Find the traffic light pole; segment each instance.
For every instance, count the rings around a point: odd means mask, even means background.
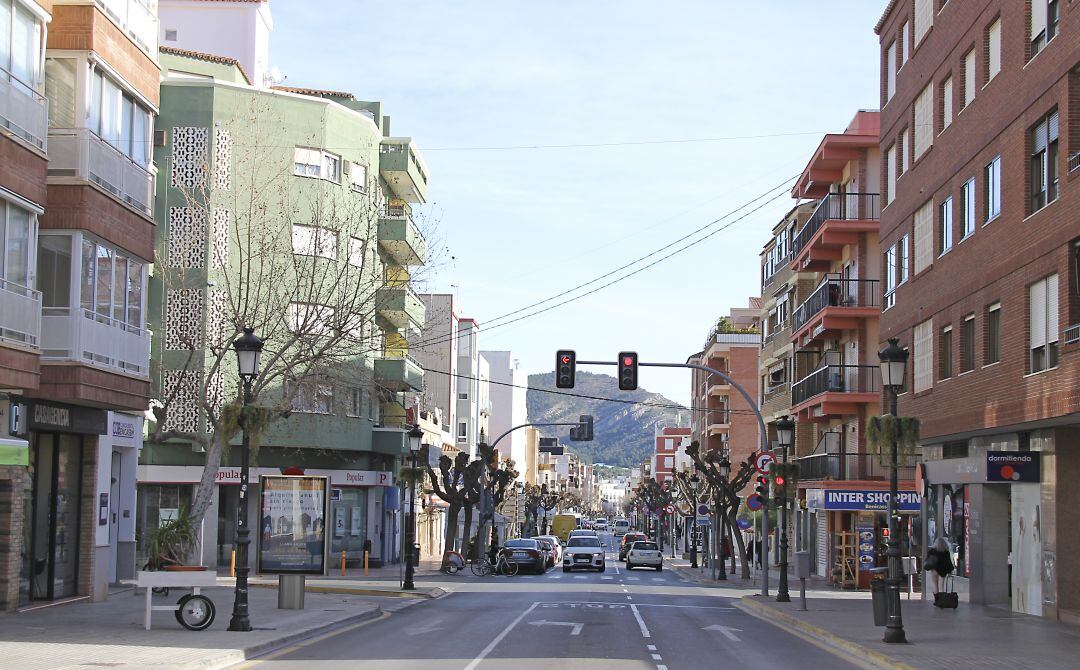
[[[762,453],[768,451],[768,442],[767,429],[759,407],[753,396],[746,391],[742,386],[723,371],[699,364],[687,363],[649,363],[640,361],[636,364],[641,367],[675,368],[692,369],[714,374],[736,389],[744,398],[756,417],[759,425],[761,448]],[[768,558],[767,552],[763,558],[761,595],[767,597],[769,594],[769,581]],[[763,508],[762,549],[767,545],[768,525],[767,505]],[[597,365],[618,366],[620,362],[604,361],[575,361],[581,365]]]

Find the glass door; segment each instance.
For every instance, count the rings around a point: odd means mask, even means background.
[[[32,488],[27,500],[24,534],[24,555],[20,593],[21,601],[48,600],[75,596],[78,588],[79,540],[79,497],[81,488],[82,440],[79,436],[43,433],[35,435],[30,454]]]

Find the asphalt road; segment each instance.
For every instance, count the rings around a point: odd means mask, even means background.
[[[428,601],[412,601],[377,620],[335,632],[245,665],[260,670],[310,670],[314,668],[358,668],[374,670],[519,670],[537,668],[548,670],[604,670],[608,668],[664,670],[715,668],[852,668],[848,663],[813,644],[735,609],[731,593],[693,585],[669,570],[658,572],[648,569],[628,570],[609,552],[607,572],[565,573],[558,567],[544,574],[478,579],[465,572],[454,577],[451,595]]]

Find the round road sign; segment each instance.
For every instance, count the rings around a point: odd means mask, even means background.
[[[764,501],[760,495],[755,493],[747,497],[746,504],[747,508],[753,511],[758,511],[762,509],[764,505]]]
[[[699,504],[697,510],[699,516],[706,516],[710,514],[710,507],[705,504]]]
[[[772,465],[776,460],[775,453],[771,452],[758,452],[755,456],[754,462],[756,470],[763,475],[767,475]]]
[[[675,513],[675,506],[670,504],[665,507],[664,511],[668,514],[670,515]]]

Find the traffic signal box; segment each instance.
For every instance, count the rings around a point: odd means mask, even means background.
[[[573,388],[575,384],[576,368],[576,352],[572,350],[557,350],[556,375],[556,387],[563,389]]]
[[[635,352],[620,352],[618,356],[618,382],[620,390],[636,390],[638,387],[638,354]]]
[[[573,441],[593,441],[593,419],[592,415],[579,415],[579,425],[570,429],[570,439]]]
[[[785,464],[778,462],[774,462],[770,469],[769,476],[773,485],[774,496],[778,498],[785,492],[789,501],[794,499],[797,495],[797,487],[799,471],[799,465],[796,463],[789,463]]]

